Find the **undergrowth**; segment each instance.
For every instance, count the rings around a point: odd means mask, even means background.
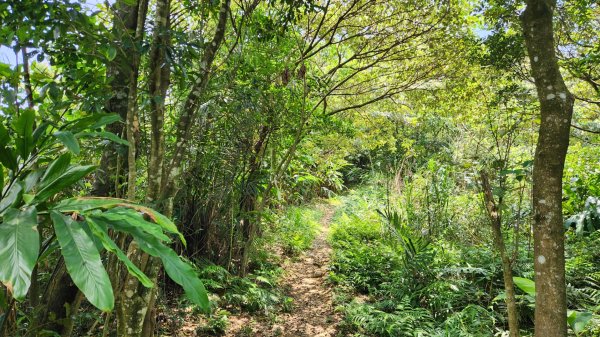
[[[293,206],[288,208],[284,214],[278,221],[273,234],[275,240],[281,247],[286,255],[295,256],[310,248],[314,239],[317,235],[320,227],[319,222],[324,213],[315,207],[295,207]]]
[[[311,247],[320,227],[319,223],[324,213],[315,205],[301,207],[293,206],[266,218],[272,222],[269,230],[259,240],[251,262],[252,272],[243,278],[230,272],[225,267],[208,263],[201,264],[199,274],[205,286],[211,295],[212,310],[195,333],[201,336],[218,336],[225,333],[229,325],[229,317],[233,314],[247,313],[268,319],[275,319],[276,315],[283,312],[290,312],[293,307],[293,299],[286,294],[280,283],[283,272],[281,265],[281,258],[272,247],[280,247],[283,254],[292,257],[297,256]]]
[[[441,233],[434,236],[418,224],[407,221],[402,212],[402,199],[385,202],[387,192],[382,188],[371,185],[356,190],[343,197],[343,205],[334,217],[329,239],[333,248],[329,279],[336,287],[335,303],[344,317],[340,327],[340,336],[377,336],[392,337],[415,336],[475,337],[508,336],[501,265],[490,243],[455,239],[450,240]],[[597,233],[587,237],[578,237],[569,233],[567,253],[567,280],[569,284],[569,308],[599,314],[600,280],[600,241]],[[517,288],[517,302],[522,336],[532,336],[534,299]],[[521,241],[513,267],[516,276],[533,278],[530,247],[525,239]],[[599,326],[595,318],[575,336],[599,336]],[[448,226],[447,231],[456,234],[456,229]]]

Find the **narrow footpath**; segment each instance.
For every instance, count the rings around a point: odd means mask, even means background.
[[[323,207],[324,216],[321,220],[322,229],[313,242],[312,247],[297,258],[290,260],[284,264],[285,274],[282,284],[284,288],[289,290],[288,296],[292,297],[294,301],[293,308],[290,313],[279,314],[275,322],[271,323],[261,322],[250,322],[246,319],[233,322],[226,336],[231,337],[240,336],[241,330],[250,325],[253,331],[253,336],[268,337],[280,336],[285,337],[333,337],[336,333],[336,328],[340,320],[340,315],[335,313],[332,297],[333,289],[326,282],[328,267],[332,250],[327,241],[329,226],[335,210],[333,205],[324,204],[318,207]]]

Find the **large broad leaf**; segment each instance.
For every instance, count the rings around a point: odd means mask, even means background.
[[[26,109],[21,112],[18,118],[14,121],[13,125],[16,132],[18,136],[15,141],[18,153],[20,154],[22,158],[27,158],[29,154],[33,148],[33,128],[35,120],[35,112],[30,109]]]
[[[95,123],[90,126],[90,129],[96,129],[106,125],[114,123],[122,120],[120,116],[117,114],[111,113],[113,114],[105,114],[100,116],[95,122]]]
[[[134,264],[130,261],[126,255],[116,244],[110,237],[108,233],[107,228],[89,218],[88,218],[87,222],[93,234],[100,239],[105,249],[115,254],[119,260],[123,262],[130,274],[136,277],[144,286],[149,288],[154,285],[152,281]]]
[[[67,153],[60,156],[48,165],[40,181],[38,188],[42,189],[50,184],[60,177],[69,167],[71,159],[71,154]]]
[[[92,129],[96,129],[105,125],[122,120],[118,114],[92,114],[92,115],[77,119],[78,120],[71,122],[73,123],[69,126],[69,130],[75,133],[86,131]]]
[[[207,294],[204,286],[191,265],[183,260],[171,249],[163,244],[159,238],[143,229],[143,227],[132,223],[127,223],[126,218],[119,219],[119,217],[107,217],[100,213],[98,214],[90,214],[86,217],[89,223],[94,223],[102,226],[111,227],[130,234],[138,244],[142,250],[152,256],[160,258],[168,275],[178,284],[182,286],[190,300],[207,312],[209,308],[209,303]],[[127,211],[133,212],[131,209]],[[152,223],[151,225],[158,227]]]
[[[206,312],[209,312],[210,306],[208,296],[205,288],[191,264],[186,262],[171,249],[165,246],[159,246],[160,256],[166,272],[173,281],[182,286],[186,295],[193,303],[197,305]]]
[[[0,163],[9,169],[13,171],[17,170],[18,165],[15,152],[14,151],[11,147],[5,146],[0,146]]]
[[[132,226],[129,232],[142,250],[152,256],[160,258],[165,268],[166,273],[174,281],[181,286],[190,300],[208,313],[209,307],[208,295],[194,268],[180,257],[170,248],[164,245],[159,239],[135,226]],[[112,225],[103,218],[100,218],[95,215],[92,221],[108,225]]]
[[[0,204],[0,214],[1,214],[10,207],[14,205],[21,200],[24,188],[23,187],[23,182],[15,181],[10,187],[5,197],[1,199]]]
[[[144,214],[149,217],[152,221],[160,226],[165,230],[170,233],[178,235],[181,242],[186,246],[186,242],[184,237],[182,233],[180,233],[176,226],[170,219],[158,212],[148,207],[136,205],[129,205],[128,207],[136,210]]]
[[[106,132],[84,132],[77,134],[77,137],[95,137],[107,139],[116,143],[128,146],[129,142],[113,133],[105,131]]]
[[[593,318],[593,314],[590,312],[568,311],[567,321],[572,330],[577,334],[584,330],[586,326],[591,320]]]
[[[28,193],[33,190],[33,188],[37,186],[38,184],[39,179],[42,175],[44,170],[40,169],[29,171],[23,180],[22,184],[23,188],[23,193]]]
[[[80,147],[78,142],[74,135],[69,131],[58,131],[53,134],[56,138],[66,146],[68,150],[77,155],[80,153]]]
[[[11,292],[16,300],[24,300],[31,282],[31,275],[39,254],[39,234],[37,228],[37,211],[35,207],[30,207],[22,211],[12,208],[7,210],[4,215],[4,221],[0,225],[0,262],[0,280]]]
[[[167,242],[171,242],[168,236],[165,235],[159,225],[144,220],[144,217],[139,213],[132,209],[117,207],[118,208],[111,209],[105,212],[96,214],[89,214],[86,218],[99,221],[104,224],[115,229],[116,230],[130,234],[136,233],[140,230],[149,234],[161,241]]]
[[[45,134],[46,130],[52,125],[51,123],[47,121],[43,121],[35,130],[33,133],[33,139],[34,143],[37,143],[41,137]]]
[[[186,295],[193,303],[197,305],[207,313],[209,310],[209,302],[207,293],[205,287],[192,266],[177,255],[175,251],[166,246],[154,237],[146,233],[137,233],[133,235],[134,239],[138,244],[142,250],[152,256],[160,258],[162,262],[166,272],[173,281],[182,286]]]
[[[54,225],[56,236],[60,244],[66,267],[73,281],[87,298],[91,304],[103,311],[109,311],[113,309],[114,305],[114,297],[109,277],[101,261],[100,255],[92,240],[81,227],[79,223],[70,218],[52,210],[50,213]]]
[[[9,143],[10,139],[10,137],[6,128],[1,122],[1,119],[0,122],[0,146],[5,146]]]
[[[64,199],[54,205],[53,209],[62,212],[81,212],[98,209],[109,209],[120,206],[124,206],[128,205],[128,201],[124,199],[113,198],[99,197],[78,197],[76,198]]]
[[[93,166],[71,166],[62,174],[52,181],[45,185],[45,187],[41,189],[37,193],[32,203],[41,202],[46,200],[55,194],[72,185],[87,175],[96,168]]]
[[[63,212],[82,212],[97,209],[109,209],[117,207],[123,207],[135,210],[147,217],[153,222],[157,224],[164,230],[170,233],[177,234],[184,245],[186,244],[184,236],[179,231],[174,223],[162,214],[148,207],[130,203],[126,200],[113,198],[91,197],[83,197],[81,198],[73,198],[64,200],[55,205],[53,209]]]
[[[535,282],[529,279],[520,277],[513,277],[513,280],[516,286],[523,291],[529,295],[533,297],[535,297],[535,291],[536,293],[535,286]]]

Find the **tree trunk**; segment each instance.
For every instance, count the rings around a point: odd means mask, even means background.
[[[156,293],[156,286],[149,289],[140,284],[137,279],[129,274],[125,274],[122,288],[117,295],[118,299],[116,305],[117,327],[118,335],[126,337],[131,336],[152,336],[154,329],[153,320],[147,319],[147,315],[153,315],[154,301]],[[131,200],[135,200],[135,193],[137,170],[135,161],[136,157],[136,136],[139,128],[137,114],[137,87],[140,61],[141,55],[137,50],[131,59],[131,71],[129,81],[129,89],[127,115],[127,139],[129,143],[128,158],[128,190],[127,197]],[[128,257],[156,284],[158,272],[154,259],[141,251],[135,242],[130,242],[128,249]],[[157,1],[156,27],[155,34],[164,34],[168,29],[168,20],[170,11],[169,0]],[[148,5],[148,0],[141,0],[138,4],[139,9],[134,39],[134,45],[141,43],[143,38],[146,14]]]
[[[555,53],[553,30],[553,12],[556,5],[556,0],[528,0],[526,9],[521,17],[523,31],[540,105],[541,122],[535,154],[533,173],[533,187],[534,259],[536,290],[535,337],[567,337],[564,237],[562,210],[562,179],[565,159],[569,143],[569,136],[574,100],[567,88],[561,75]]]
[[[161,96],[160,102],[154,102],[152,106],[151,127],[151,148],[148,171],[148,187],[146,195],[146,202],[150,203],[155,202],[158,209],[168,216],[172,213],[171,201],[177,191],[174,187],[180,175],[182,156],[187,153],[186,145],[193,122],[193,118],[199,106],[198,100],[208,81],[211,66],[217,51],[224,37],[226,23],[228,16],[230,0],[223,0],[219,14],[219,20],[213,41],[207,46],[201,64],[201,74],[192,88],[177,126],[177,139],[171,166],[166,170],[164,162],[164,106],[169,80],[170,71],[169,66],[166,62],[166,48],[170,42],[169,32],[170,8],[170,0],[158,0],[156,8],[156,18],[152,52],[150,63],[152,67],[151,72],[150,88],[151,94]],[[147,290],[135,277],[127,276],[121,293],[125,295],[118,305],[118,326],[119,336],[127,337],[152,336],[155,322],[151,317],[154,313],[154,301],[156,297],[156,287]],[[128,254],[133,262],[142,263],[140,268],[147,276],[156,281],[160,266],[155,259],[140,251],[135,244],[129,247]]]
[[[117,324],[117,333],[119,337],[131,337],[152,336],[153,330],[148,327],[143,327],[148,313],[153,314],[153,293],[157,287],[150,288],[146,288],[134,277],[127,275],[122,290],[119,295],[119,300],[116,306]],[[155,260],[142,252],[134,241],[129,246],[127,256],[135,264],[152,280],[156,283],[158,272],[158,268]],[[142,331],[148,331],[152,334],[143,335]]]
[[[493,235],[494,245],[500,254],[503,268],[503,275],[506,297],[505,301],[507,306],[508,321],[510,337],[519,337],[520,333],[519,330],[518,313],[516,303],[514,286],[512,268],[511,262],[508,256],[501,228],[502,219],[500,211],[494,199],[491,186],[486,173],[482,171],[480,174],[481,178],[481,182],[486,209],[490,218]]]
[[[171,70],[167,60],[167,49],[171,46],[171,41],[169,32],[170,26],[170,1],[164,0],[157,3],[157,18],[152,47],[150,54],[150,69],[149,86],[150,96],[153,97],[150,104],[151,108],[150,125],[151,130],[150,149],[150,157],[148,167],[148,184],[146,194],[146,202],[154,202],[158,196],[161,184],[164,159],[164,130],[165,102],[170,79]]]
[[[253,242],[257,233],[260,219],[255,216],[257,195],[257,187],[260,174],[260,168],[263,156],[270,130],[267,125],[262,125],[259,129],[259,135],[258,139],[251,149],[251,154],[249,159],[249,165],[245,187],[240,200],[240,210],[242,217],[241,226],[242,224],[242,255],[240,261],[240,274],[243,276],[247,275],[250,254]]]
[[[119,0],[114,5],[113,31],[114,42],[121,45],[115,58],[107,67],[107,76],[110,80],[112,96],[108,101],[105,108],[106,112],[118,114],[126,122],[129,108],[130,84],[131,76],[138,71],[134,66],[134,55],[138,52],[134,49],[135,43],[122,43],[128,40],[132,41],[139,25],[138,19],[141,13],[144,21],[147,8],[147,0],[142,0],[132,5],[128,5],[129,1]],[[122,196],[117,187],[123,182],[120,178],[121,172],[117,166],[118,157],[123,156],[118,150],[121,145],[110,143],[103,152],[99,167],[95,174],[95,178],[92,194],[96,196]],[[107,130],[125,138],[124,123],[113,123],[107,126]],[[145,7],[139,3],[145,3]]]
[[[37,319],[38,326],[46,330],[53,331],[62,336],[70,336],[73,326],[71,316],[77,312],[83,296],[77,287],[73,282],[65,267],[63,259],[61,258],[43,295],[44,300],[44,304]]]
[[[182,172],[182,164],[185,157],[189,152],[187,145],[190,138],[190,134],[201,103],[202,96],[210,78],[212,65],[221,45],[224,40],[231,0],[223,0],[220,5],[218,21],[212,41],[207,45],[200,63],[200,73],[196,79],[187,97],[183,106],[183,110],[176,125],[176,144],[169,165],[163,165],[163,172],[161,178],[160,198],[158,198],[161,202],[165,202],[174,197],[177,192],[176,184],[180,179]]]

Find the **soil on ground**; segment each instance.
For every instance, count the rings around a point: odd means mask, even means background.
[[[336,335],[336,328],[340,320],[340,315],[335,313],[333,301],[333,289],[326,281],[331,252],[331,248],[327,240],[328,230],[334,211],[334,207],[330,205],[321,205],[324,215],[321,221],[322,228],[314,241],[311,248],[298,257],[287,261],[284,265],[285,275],[281,286],[289,290],[288,295],[293,298],[293,307],[290,313],[282,313],[270,321],[249,316],[230,316],[231,325],[225,336],[230,337],[246,336],[271,337],[279,336],[286,337],[332,337]]]

